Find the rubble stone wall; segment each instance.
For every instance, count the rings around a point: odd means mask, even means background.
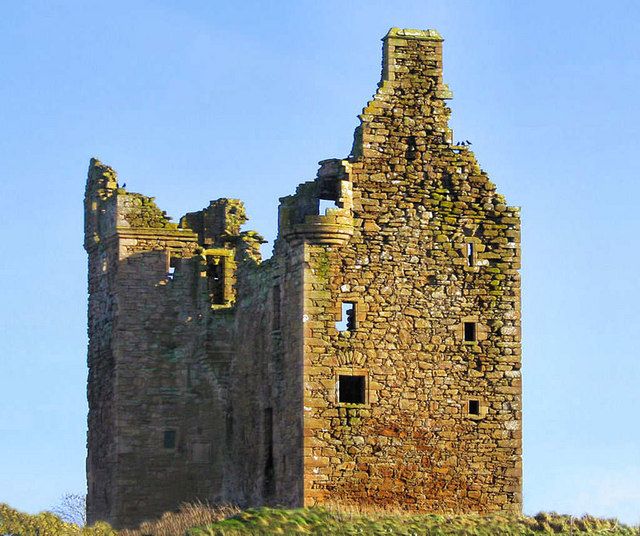
[[[321,161],[317,177],[300,185],[294,194],[281,199],[273,257],[261,262],[259,233],[241,230],[247,218],[241,200],[219,199],[173,223],[151,198],[120,188],[114,170],[92,159],[85,197],[85,247],[89,255],[88,520],[106,519],[118,527],[133,526],[188,501],[232,502],[243,506],[267,504],[297,506],[337,501],[441,512],[520,511],[521,503],[520,210],[507,204],[478,164],[468,144],[455,144],[448,126],[450,92],[442,79],[442,38],[434,31],[392,29],[383,41],[382,81],[361,115],[349,157]],[[321,212],[321,200],[334,205]]]
[[[441,39],[436,33],[391,31],[384,41],[384,78],[378,91],[363,112],[358,144],[350,161],[348,179],[352,183],[354,233],[346,246],[306,245],[305,285],[305,402],[305,505],[333,498],[413,509],[461,512],[521,509],[521,418],[519,252],[519,209],[507,206],[466,145],[453,145],[447,124],[449,91],[441,81]],[[339,404],[339,373],[366,375],[366,404]],[[358,322],[354,331],[336,331],[341,302],[355,302]],[[464,322],[475,323],[476,341],[464,341]],[[470,401],[477,401],[479,415],[470,413]]]

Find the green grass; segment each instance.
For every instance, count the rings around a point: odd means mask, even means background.
[[[625,526],[614,520],[600,519],[589,516],[574,518],[553,513],[542,513],[533,517],[500,515],[481,516],[475,515],[443,515],[427,514],[417,515],[376,511],[360,511],[342,507],[295,509],[257,508],[240,511],[232,507],[213,507],[197,503],[192,505],[183,505],[178,512],[165,514],[160,519],[143,524],[139,529],[117,532],[102,522],[96,526],[82,528],[62,521],[51,513],[25,514],[0,504],[0,536],[227,536],[294,535],[435,536],[532,536],[553,534],[570,536],[601,535],[640,536],[640,527]]]
[[[294,535],[350,535],[461,536],[465,535],[484,536],[504,535],[509,536],[542,535],[547,534],[570,535],[588,534],[593,535],[640,535],[639,529],[622,525],[615,520],[603,520],[587,516],[578,519],[556,514],[539,514],[534,517],[494,515],[490,516],[465,515],[451,516],[438,515],[376,514],[353,514],[319,508],[287,510],[281,509],[259,508],[244,511],[236,515],[201,528],[195,528],[188,531],[188,536],[231,536],[289,534]]]

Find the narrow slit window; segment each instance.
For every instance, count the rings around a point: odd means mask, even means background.
[[[167,273],[167,278],[171,280],[174,278],[176,268],[178,260],[176,257],[172,256],[169,253],[169,259]]]
[[[222,305],[225,304],[225,297],[224,262],[225,264],[224,258],[214,257],[207,257],[207,269],[208,291],[210,299],[212,304]]]
[[[353,302],[343,302],[342,304],[340,321],[336,322],[336,329],[341,332],[348,331],[355,331],[356,327],[356,304]]]
[[[273,429],[273,412],[272,408],[265,408],[264,413],[264,471],[263,490],[266,496],[273,494],[275,490],[274,469],[274,452]]]
[[[464,322],[464,342],[477,342],[477,322]]]
[[[407,139],[407,147],[406,156],[407,160],[414,160],[416,157],[417,148],[416,141],[416,137],[414,136],[409,136]]]
[[[472,242],[468,242],[467,244],[466,242],[466,253],[467,265],[470,266],[474,266],[475,264],[475,246]]]
[[[471,415],[476,416],[480,416],[480,401],[475,399],[473,399],[468,401],[468,414]]]
[[[366,377],[363,375],[339,375],[339,380],[338,399],[340,403],[351,404],[366,404]]]
[[[272,298],[273,313],[272,330],[280,330],[281,306],[280,284],[273,287],[273,300]]]
[[[176,430],[165,430],[163,436],[163,447],[166,449],[175,449],[176,445]]]

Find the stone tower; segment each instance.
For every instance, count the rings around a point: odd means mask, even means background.
[[[278,236],[271,259],[260,261],[260,235],[241,229],[246,217],[241,201],[223,198],[173,224],[149,197],[121,189],[114,170],[92,159],[85,196],[85,247],[89,256],[89,349],[88,520],[106,519],[118,527],[131,526],[194,499],[241,504],[311,505],[329,500],[441,512],[519,511],[521,507],[521,386],[519,209],[507,205],[466,145],[454,145],[448,124],[450,92],[442,80],[442,38],[434,31],[391,29],[384,38],[382,79],[375,95],[362,112],[349,157],[322,161],[316,179],[299,185],[295,194],[281,199]]]

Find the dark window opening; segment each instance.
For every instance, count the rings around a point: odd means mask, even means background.
[[[413,160],[416,158],[417,148],[416,141],[416,137],[414,136],[409,136],[407,139],[407,145],[406,156],[407,160]]]
[[[473,415],[478,416],[480,415],[480,401],[478,400],[469,400],[468,405],[468,411],[469,415]]]
[[[477,326],[476,322],[464,322],[464,342],[477,342]]]
[[[469,242],[467,243],[466,244],[466,253],[467,265],[470,266],[474,266],[475,256],[475,247],[473,243]]]
[[[281,303],[280,286],[276,284],[273,288],[273,300],[272,298],[273,313],[272,330],[280,330],[281,307]]]
[[[358,375],[354,376],[348,375],[339,375],[339,403],[356,404],[365,404],[366,400],[365,394],[366,384],[366,379],[364,375]]]
[[[480,371],[482,371],[482,362],[480,358],[478,357],[475,362],[475,370]]]
[[[163,447],[166,449],[175,449],[176,445],[176,431],[172,430],[165,430],[163,436]]]
[[[453,184],[452,177],[448,174],[444,174],[442,180],[443,186],[444,188],[449,190],[453,190]]]
[[[353,302],[343,302],[341,310],[341,318],[339,322],[336,322],[336,329],[343,332],[346,331],[355,331],[356,327],[356,304]]]
[[[265,455],[264,466],[264,479],[263,483],[264,489],[264,494],[268,496],[273,494],[275,490],[273,440],[273,412],[272,408],[265,408],[264,413],[264,451]]]
[[[178,257],[175,257],[170,254],[172,253],[167,253],[168,257],[168,265],[166,277],[170,280],[174,279],[175,272],[178,262]]]
[[[225,304],[225,292],[224,269],[224,258],[207,257],[207,269],[208,293],[212,304],[216,304],[220,305]]]

